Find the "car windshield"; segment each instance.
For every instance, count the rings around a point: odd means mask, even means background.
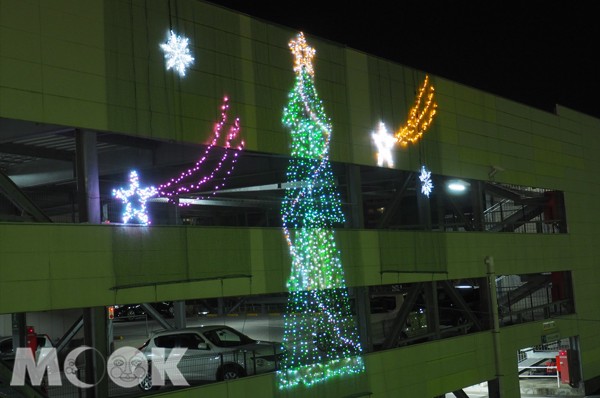
[[[13,342],[12,338],[6,338],[0,341],[0,354],[3,354],[12,353],[13,349]]]
[[[215,329],[204,332],[204,335],[210,342],[219,347],[233,347],[245,345],[254,343],[256,341],[241,333],[229,328],[224,327],[219,329]]]

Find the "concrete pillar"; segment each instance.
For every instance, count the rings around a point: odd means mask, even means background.
[[[421,193],[421,181],[417,178],[415,181],[415,186],[417,205],[418,209],[419,223],[421,229],[426,230],[431,230],[432,228],[431,216],[430,203],[430,198],[425,195]]]
[[[501,394],[502,388],[501,381],[504,377],[503,373],[501,356],[500,337],[497,296],[496,285],[495,278],[496,280],[494,260],[492,256],[486,256],[484,262],[487,267],[488,288],[490,296],[492,316],[492,327],[495,361],[496,379],[488,381],[488,392],[490,398],[501,398]]]
[[[218,297],[217,302],[218,302],[217,307],[217,313],[220,317],[221,316],[225,315],[224,301],[223,297]]]
[[[180,328],[184,328],[187,326],[186,323],[186,305],[185,301],[174,301],[173,303],[175,328],[179,329]]]
[[[362,286],[364,287],[355,287],[349,288],[350,296],[354,297],[356,314],[357,324],[361,345],[365,353],[366,352],[372,352],[371,329],[371,321],[369,291],[368,287]]]
[[[85,390],[85,398],[101,398],[108,397],[108,378],[106,374],[106,367],[108,358],[107,323],[107,319],[105,307],[95,307],[91,308],[84,308],[83,312],[84,328],[84,344],[94,348],[94,350],[85,350],[85,383],[92,384],[95,386]]]
[[[12,313],[12,330],[13,344],[13,348],[16,353],[16,347],[26,347],[26,313]]]
[[[99,188],[98,163],[96,145],[97,140],[95,132],[84,130],[76,130],[76,169],[78,200],[79,214],[79,222],[85,222],[95,224],[99,224],[101,220],[100,195]]]
[[[349,228],[364,228],[364,220],[363,207],[361,183],[360,166],[356,165],[347,165],[346,170],[347,188],[348,202],[350,203]]]
[[[76,142],[76,170],[78,201],[79,222],[84,223],[99,224],[101,220],[98,162],[96,144],[97,140],[95,132],[77,129],[75,134]],[[108,379],[105,374],[109,350],[107,316],[105,307],[83,308],[84,336],[84,344],[94,348],[96,350],[85,350],[85,382],[95,386],[84,391],[86,398],[99,398],[108,396]]]
[[[437,290],[437,282],[433,281],[424,285],[424,292],[426,307],[426,311],[427,329],[429,333],[434,333],[434,337],[431,339],[438,339],[441,337],[439,315],[438,297]]]
[[[485,231],[485,222],[483,214],[484,207],[483,206],[483,196],[482,189],[480,181],[471,181],[471,198],[472,206],[473,228],[474,231]]]

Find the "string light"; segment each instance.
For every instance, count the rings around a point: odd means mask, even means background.
[[[436,113],[437,104],[434,100],[435,91],[433,86],[429,85],[429,77],[428,74],[419,90],[413,106],[410,110],[408,115],[408,119],[405,125],[400,128],[395,134],[396,139],[401,146],[405,147],[410,143],[416,143],[428,129]]]
[[[194,59],[191,55],[188,46],[190,40],[186,37],[177,35],[171,30],[169,36],[167,43],[161,44],[160,46],[163,51],[166,62],[166,69],[168,70],[172,68],[178,72],[181,77],[185,76],[186,68],[193,64]]]
[[[168,198],[169,202],[174,203],[178,203],[181,207],[189,204],[179,202],[178,198],[182,195],[200,191],[208,184],[213,182],[213,186],[207,189],[211,190],[210,194],[206,196],[199,196],[194,199],[201,199],[206,197],[215,195],[225,184],[233,171],[237,162],[239,153],[244,147],[243,139],[240,144],[234,147],[232,142],[238,137],[240,130],[239,118],[235,119],[229,131],[225,136],[225,141],[222,149],[218,144],[222,131],[227,121],[227,112],[229,108],[229,98],[224,96],[221,112],[220,120],[215,124],[212,140],[200,158],[193,167],[183,172],[177,177],[172,179],[158,187],[158,192],[160,196]],[[223,149],[223,151],[214,169],[206,170],[205,162],[213,156],[213,152]]]
[[[295,58],[296,81],[283,115],[282,123],[290,129],[292,138],[291,159],[286,173],[288,184],[282,206],[282,217],[284,234],[289,247],[292,263],[291,275],[286,285],[290,293],[284,320],[284,334],[282,343],[285,349],[281,369],[276,374],[281,389],[303,384],[309,386],[336,376],[358,373],[364,371],[358,332],[351,311],[339,250],[336,246],[333,226],[345,221],[341,208],[341,198],[336,189],[335,180],[329,160],[329,146],[332,129],[314,85],[312,60],[316,51],[307,45],[303,34],[299,33],[290,43],[290,48]]]
[[[294,72],[299,73],[304,69],[310,76],[314,76],[314,71],[312,61],[316,53],[314,49],[308,46],[305,38],[303,32],[300,32],[297,36],[296,40],[289,41],[289,46],[295,58]]]
[[[202,199],[206,197],[215,195],[225,184],[232,173],[237,162],[239,153],[244,148],[244,140],[234,147],[233,142],[238,136],[240,132],[240,125],[239,118],[235,119],[229,131],[225,136],[223,147],[218,146],[220,136],[227,121],[227,112],[229,107],[228,98],[224,96],[220,120],[215,125],[212,140],[205,150],[203,154],[193,167],[183,172],[177,177],[171,179],[157,188],[153,187],[140,189],[137,171],[130,171],[130,187],[126,189],[113,189],[113,196],[122,200],[125,205],[123,216],[123,222],[128,224],[130,220],[145,225],[150,224],[149,218],[146,207],[146,201],[151,197],[157,195],[167,198],[170,203],[176,203],[180,206],[187,206],[189,202],[181,203],[178,198],[182,195],[188,195],[198,192],[210,183],[214,184],[206,189],[212,191],[206,196],[198,196],[191,199]],[[218,149],[223,151],[215,167],[207,170],[206,162]],[[129,198],[134,198],[133,203]]]
[[[112,191],[113,196],[121,200],[126,205],[122,217],[123,223],[127,224],[130,220],[131,222],[143,225],[148,225],[150,222],[147,212],[146,205],[146,201],[151,197],[157,194],[157,190],[153,186],[141,189],[140,186],[138,172],[134,170],[130,172],[129,179],[130,184],[128,189],[119,188]]]
[[[429,197],[434,187],[431,178],[431,171],[428,171],[424,165],[423,165],[420,172],[419,179],[421,182],[421,191],[425,196]]]
[[[397,142],[393,135],[389,133],[384,123],[380,121],[379,127],[377,131],[371,134],[373,141],[377,149],[377,162],[378,166],[383,166],[386,162],[388,167],[394,167],[394,161],[392,153],[393,146]]]

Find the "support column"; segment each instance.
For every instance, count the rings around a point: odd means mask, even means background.
[[[98,165],[96,145],[97,138],[95,132],[77,129],[75,134],[76,142],[76,168],[79,223],[99,224],[101,220],[101,215]],[[84,391],[86,398],[100,398],[108,396],[108,379],[105,374],[106,370],[106,361],[109,355],[108,329],[106,311],[105,307],[83,308],[84,338],[84,344],[95,349],[85,351],[85,382],[95,386]]]
[[[441,335],[440,329],[439,314],[438,298],[437,289],[437,281],[433,281],[425,284],[424,287],[426,310],[426,315],[427,327],[428,333],[434,333],[433,339],[440,339]]]
[[[16,347],[26,347],[26,313],[12,313],[12,330],[13,348],[16,353]]]
[[[174,301],[173,303],[175,327],[177,329],[186,327],[186,302],[184,301]]]
[[[223,297],[218,297],[217,302],[217,313],[220,317],[221,316],[225,315],[224,301]]]
[[[81,130],[76,130],[76,170],[77,184],[79,215],[79,222],[97,224],[101,223],[100,193],[99,190],[98,164],[96,146],[96,133],[91,131]]]
[[[419,181],[418,177],[415,181],[415,188],[417,204],[419,225],[420,229],[426,230],[428,231],[432,229],[431,216],[430,203],[430,199],[425,195],[421,193],[420,179]]]
[[[485,229],[484,217],[483,213],[484,209],[483,204],[483,196],[480,181],[471,181],[471,195],[472,206],[473,228],[474,231],[484,231]]]
[[[370,309],[369,288],[364,286],[358,287],[349,288],[350,294],[354,297],[358,331],[359,333],[361,345],[364,352],[372,352],[371,329],[371,316]]]
[[[500,340],[497,294],[495,280],[495,271],[494,260],[492,256],[487,256],[484,261],[487,267],[488,286],[491,302],[492,319],[493,325],[492,331],[493,337],[496,379],[488,381],[488,392],[490,398],[501,398],[500,392],[502,391],[501,380],[503,376],[502,367]]]
[[[347,165],[346,170],[346,175],[348,187],[347,188],[348,201],[350,204],[349,228],[364,228],[364,219],[361,183],[360,166],[356,165]]]
[[[435,205],[437,209],[438,219],[438,223],[435,227],[435,229],[444,232],[446,231],[445,220],[445,204],[444,199],[447,194],[442,187],[439,192],[435,196]],[[441,181],[440,184],[441,186]]]
[[[108,378],[106,374],[106,362],[108,358],[107,320],[105,307],[94,307],[83,309],[84,331],[84,343],[94,349],[85,351],[85,382],[95,386],[85,390],[85,398],[99,398],[108,397]]]

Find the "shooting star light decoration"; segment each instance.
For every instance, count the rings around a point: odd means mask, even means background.
[[[371,135],[377,151],[376,155],[378,166],[382,166],[386,163],[388,167],[393,167],[394,163],[392,151],[394,144],[398,143],[402,147],[406,147],[410,143],[414,144],[418,142],[430,126],[436,113],[437,104],[434,99],[435,91],[434,87],[429,84],[429,76],[427,75],[415,98],[415,102],[409,111],[406,123],[398,129],[391,139],[384,122],[380,122],[378,130]]]
[[[223,144],[219,146],[219,141],[223,129],[227,122],[227,112],[229,107],[228,98],[224,96],[220,120],[215,125],[212,140],[194,166],[181,173],[178,177],[172,178],[167,182],[158,186],[140,189],[139,178],[137,171],[130,171],[130,186],[127,190],[122,188],[113,190],[113,196],[122,200],[125,205],[123,216],[123,223],[135,223],[145,225],[150,224],[146,206],[146,201],[150,198],[157,195],[168,199],[169,203],[175,203],[181,206],[188,206],[190,201],[180,202],[179,197],[184,195],[191,199],[201,199],[214,195],[226,184],[236,165],[240,151],[244,149],[244,141],[240,140],[240,144],[234,144],[240,134],[240,119],[236,118],[231,126]],[[218,159],[212,168],[208,164],[209,159],[213,160]],[[202,196],[198,193],[202,191],[207,191]],[[133,202],[130,198],[134,198]]]
[[[240,131],[239,118],[235,118],[234,122],[225,138],[223,148],[217,145],[223,129],[227,121],[227,112],[229,107],[228,98],[224,97],[223,103],[221,107],[221,114],[220,121],[215,124],[212,141],[208,146],[201,157],[193,167],[181,173],[178,177],[170,179],[167,183],[161,184],[158,188],[159,196],[168,198],[170,202],[175,203],[180,195],[198,192],[203,189],[212,181],[217,181],[214,185],[206,190],[211,190],[206,196],[213,196],[224,186],[227,181],[227,177],[231,175],[237,162],[239,153],[244,147],[244,143],[243,139],[237,146],[233,146],[233,142],[238,136]],[[205,163],[210,157],[217,157],[219,160],[214,168],[207,173]],[[179,202],[180,207],[187,204]],[[222,154],[218,155],[218,150],[222,150]],[[194,199],[203,199],[202,195]],[[216,177],[224,176],[220,178]]]
[[[427,75],[424,80],[423,84],[419,90],[413,106],[410,110],[408,115],[408,119],[405,125],[398,130],[395,135],[400,145],[405,147],[410,143],[416,143],[428,129],[436,113],[437,104],[434,100],[435,88],[429,84],[429,76]]]

